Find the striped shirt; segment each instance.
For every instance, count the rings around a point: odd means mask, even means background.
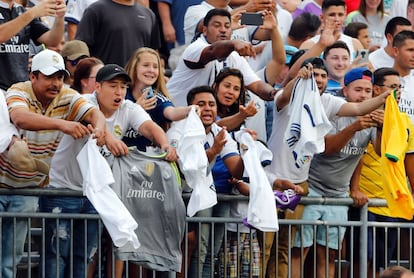
[[[15,84],[9,88],[6,98],[9,111],[19,108],[25,108],[34,113],[43,115],[50,118],[72,121],[82,121],[86,115],[94,106],[89,104],[82,96],[72,89],[66,88],[62,88],[60,92],[50,104],[47,108],[43,107],[34,94],[30,81]],[[20,130],[20,134],[27,139],[29,148],[33,156],[49,164],[54,154],[63,135],[62,131],[56,130],[44,130],[36,131]],[[26,172],[18,171],[11,167],[3,153],[0,157],[0,186],[16,188],[29,187],[46,186],[48,181],[47,176],[34,172]]]

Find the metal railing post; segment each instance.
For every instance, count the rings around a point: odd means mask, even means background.
[[[360,247],[361,247],[359,251],[360,259],[359,263],[360,265],[359,274],[361,275],[358,277],[367,277],[368,272],[367,268],[368,264],[367,248],[368,234],[368,203],[366,203],[362,208],[361,206],[360,214],[361,212],[360,218],[362,225],[361,223],[360,230]]]

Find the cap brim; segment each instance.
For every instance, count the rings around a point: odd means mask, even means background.
[[[50,66],[52,67],[49,67],[39,70],[41,73],[47,76],[53,75],[54,74],[58,72],[64,72],[65,74],[65,75],[69,76],[70,74],[66,69],[58,67]]]
[[[110,75],[106,76],[101,80],[99,81],[107,81],[111,80],[115,78],[124,78],[127,82],[131,82],[131,79],[128,74],[121,72],[117,72],[119,73],[114,73]]]
[[[89,57],[91,56],[87,53],[77,53],[70,55],[66,56],[67,59],[73,61],[78,59],[82,57]]]
[[[37,171],[43,174],[48,175],[49,173],[49,165],[43,161],[42,161],[38,159],[34,159],[36,166]]]

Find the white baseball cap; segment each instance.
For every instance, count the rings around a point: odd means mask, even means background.
[[[32,60],[31,72],[39,71],[43,74],[47,76],[53,75],[55,73],[61,71],[65,72],[65,74],[69,75],[69,73],[65,68],[64,61],[61,55],[53,50],[45,49],[34,56]]]

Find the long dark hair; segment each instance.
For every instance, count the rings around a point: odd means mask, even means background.
[[[220,117],[224,117],[233,115],[239,112],[239,105],[245,105],[246,98],[245,93],[244,80],[243,75],[238,69],[232,68],[223,68],[216,77],[214,82],[213,87],[215,91],[215,95],[217,102],[217,112]],[[220,84],[227,76],[234,76],[240,79],[240,93],[239,97],[234,104],[228,107],[224,106],[219,102],[217,92]]]

